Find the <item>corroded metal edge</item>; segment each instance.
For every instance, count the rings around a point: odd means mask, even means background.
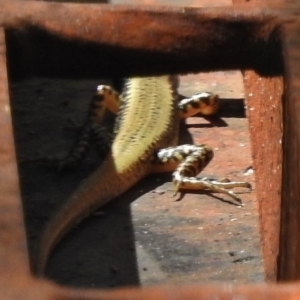
[[[299,22],[292,22],[284,26],[282,35],[283,39],[283,43],[285,70],[285,96],[283,100],[283,114],[284,128],[283,151],[284,160],[283,163],[282,199],[281,210],[281,217],[280,238],[279,269],[278,278],[284,280],[299,279],[300,273],[300,262],[299,258],[300,242],[299,234],[300,226],[300,218],[299,214],[300,210],[300,140],[300,83],[300,26]]]
[[[69,4],[27,1],[9,1],[1,0],[0,24],[7,29],[20,29],[20,34],[25,33],[30,35],[33,28],[72,42],[81,42],[86,45],[96,45],[103,47],[107,47],[108,51],[115,51],[122,50],[122,58],[125,51],[130,52],[133,56],[130,62],[124,69],[130,68],[137,72],[144,68],[150,73],[153,63],[149,58],[154,56],[156,61],[161,62],[161,67],[155,71],[166,72],[179,72],[199,70],[250,68],[254,65],[257,70],[263,65],[260,59],[265,50],[273,42],[270,38],[280,25],[280,21],[275,12],[262,6],[237,5],[232,7],[202,8],[162,7],[113,6],[105,5]],[[95,58],[94,67],[101,70],[101,63]],[[185,66],[187,60],[183,58],[190,57],[193,62]],[[176,68],[176,62],[180,62],[180,66]],[[117,62],[121,63],[120,70],[122,71],[122,61]],[[147,57],[141,61],[142,55]],[[172,66],[167,60],[173,61]],[[168,22],[170,18],[175,21]],[[138,28],[143,30],[134,30]]]
[[[0,211],[1,215],[0,222],[0,239],[1,243],[0,258],[0,279],[4,276],[14,276],[17,274],[29,274],[26,239],[24,229],[22,209],[19,186],[12,127],[9,99],[6,65],[6,54],[4,32],[0,27],[0,129],[0,154],[0,182],[1,198]]]

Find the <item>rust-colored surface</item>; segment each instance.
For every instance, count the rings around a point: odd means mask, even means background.
[[[289,259],[291,258],[298,257],[299,253],[300,241],[299,237],[300,221],[298,213],[300,205],[299,164],[299,117],[300,109],[299,111],[300,79],[300,69],[298,66],[300,55],[297,46],[300,45],[299,28],[297,23],[290,24],[284,27],[283,32],[284,40],[283,47],[285,55],[285,95],[283,103],[284,110],[283,111],[284,128],[283,151],[284,155],[283,168],[282,195],[282,206],[280,240],[279,267],[279,278],[284,279],[292,279],[299,276],[300,261],[296,259]]]
[[[266,265],[266,272],[269,278],[274,278],[276,257],[279,252],[279,268],[278,277],[285,280],[299,279],[300,272],[299,247],[300,213],[299,180],[300,175],[299,156],[299,85],[299,26],[297,13],[299,8],[297,1],[276,1],[276,6],[268,1],[263,2],[251,1],[246,5],[235,5],[229,8],[194,9],[170,8],[137,8],[83,5],[56,4],[26,1],[5,1],[1,0],[0,24],[7,29],[28,28],[28,37],[35,41],[36,33],[33,28],[40,28],[53,34],[76,42],[85,40],[91,43],[98,49],[108,47],[117,57],[118,51],[124,51],[124,57],[130,57],[128,73],[162,72],[195,70],[201,67],[206,70],[236,68],[255,69],[256,73],[247,71],[245,77],[247,101],[248,107],[254,107],[249,96],[253,92],[258,96],[281,97],[281,81],[280,76],[284,74],[283,129],[283,168],[281,189],[276,184],[280,177],[280,147],[276,143],[281,134],[279,121],[274,140],[268,136],[269,131],[262,126],[261,136],[269,138],[274,147],[274,156],[267,156],[271,152],[266,148],[259,148],[259,140],[253,139],[253,148],[262,160],[254,163],[258,171],[266,160],[271,162],[267,165],[279,169],[272,176],[276,190],[270,188],[268,193],[258,187],[257,191],[259,200],[272,196],[275,200],[269,198],[266,203],[260,206],[262,235]],[[25,243],[17,184],[16,169],[14,161],[10,120],[7,110],[7,86],[4,52],[1,61],[1,94],[2,107],[1,114],[1,134],[8,143],[1,146],[1,161],[4,166],[0,171],[1,184],[1,209],[5,212],[1,218],[1,262],[6,269],[0,273],[1,296],[5,299],[116,299],[205,299],[214,297],[224,299],[299,299],[300,291],[299,284],[235,286],[231,284],[212,286],[173,288],[159,288],[110,291],[93,291],[64,289],[44,281],[38,281],[28,276],[29,269],[26,257]],[[44,71],[52,75],[56,72],[56,66],[49,67],[48,57],[40,54],[29,57],[34,62],[45,62]],[[276,100],[274,110],[270,106],[267,111],[272,111],[274,120],[280,120],[280,103]],[[277,250],[279,199],[281,193],[281,214],[279,251]],[[79,60],[78,69],[93,77],[92,71]],[[159,62],[163,62],[167,55],[171,58],[169,62],[152,68],[154,58]],[[134,64],[133,53],[146,55]],[[284,73],[281,67],[281,47],[283,51]],[[272,126],[271,117],[269,121],[264,121],[261,125]],[[134,27],[144,28],[133,36]],[[76,55],[69,55],[67,62],[76,59]],[[37,67],[31,70],[41,74],[42,70]],[[262,175],[269,179],[265,172],[269,167],[265,167]],[[161,22],[172,17],[174,22]],[[137,68],[142,61],[144,70]],[[114,63],[107,63],[107,67],[114,67]],[[274,233],[274,243],[267,245],[272,239]],[[257,116],[249,114],[253,121]],[[262,92],[257,93],[256,88],[261,88]],[[271,215],[266,214],[271,206]],[[94,66],[100,66],[99,59]],[[152,58],[147,62],[146,56]]]
[[[20,198],[17,168],[15,161],[15,152],[13,139],[7,81],[6,66],[6,52],[3,28],[0,31],[0,97],[1,115],[0,119],[1,125],[0,138],[2,142],[0,146],[0,163],[1,167],[0,178],[1,202],[0,213],[1,211],[0,226],[0,238],[1,242],[0,261],[0,276],[1,280],[12,278],[18,275],[29,275],[28,260],[21,204]]]
[[[260,229],[262,240],[262,247],[264,255],[264,260],[266,276],[266,280],[276,280],[277,268],[277,258],[279,254],[280,209],[281,201],[282,157],[282,136],[283,132],[282,115],[283,77],[276,77],[268,78],[260,76],[253,71],[248,71],[244,73],[245,91],[245,97],[249,122],[249,128],[251,135],[254,169],[256,173],[256,186],[259,203]]]
[[[141,1],[135,0],[129,0],[131,1],[125,0],[112,0],[111,3],[114,4],[120,4],[147,5],[175,5],[193,7],[191,6],[198,7],[211,7],[220,6],[231,5],[231,0],[220,0],[216,1],[204,0],[183,0],[185,1],[179,0],[158,0],[160,1],[154,0],[139,0]]]
[[[249,127],[252,145],[253,161],[256,174],[256,185],[259,205],[260,229],[264,261],[266,280],[275,281],[277,276],[277,261],[279,254],[279,240],[281,209],[281,201],[282,163],[283,125],[282,111],[283,89],[283,76],[268,76],[260,75],[254,71],[248,70],[244,72],[245,100],[247,107],[247,114],[249,121]],[[234,0],[233,3],[241,3],[246,2],[243,0]],[[256,1],[257,4],[262,2],[267,3],[269,1]],[[282,58],[278,58],[278,64]]]
[[[279,67],[276,61],[277,49],[270,46],[276,45],[276,39],[269,38],[275,36],[280,23],[274,11],[254,6],[246,7],[238,5],[232,7],[210,8],[194,8],[143,6],[131,6],[127,7],[122,5],[110,6],[105,5],[69,4],[42,2],[17,2],[13,1],[1,1],[0,24],[10,29],[26,28],[26,31],[8,31],[17,41],[25,36],[31,42],[26,51],[20,44],[16,44],[13,51],[14,59],[11,63],[11,73],[17,66],[19,71],[23,66],[27,73],[31,70],[36,75],[50,75],[54,74],[91,77],[112,76],[118,72],[122,76],[127,76],[131,74],[154,74],[173,71],[177,73],[218,69],[234,69],[254,67],[262,72],[267,71],[279,72]],[[25,67],[20,60],[29,62]],[[170,18],[175,22],[164,22]],[[142,32],[135,28],[143,28]],[[101,51],[101,57],[97,54]],[[88,62],[92,62],[92,68]]]

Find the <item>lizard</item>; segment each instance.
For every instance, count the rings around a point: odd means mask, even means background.
[[[240,199],[231,189],[235,187],[245,187],[251,189],[251,185],[247,182],[238,182],[211,180],[196,177],[210,161],[213,157],[213,150],[205,144],[196,145],[177,145],[180,119],[199,113],[206,115],[214,114],[218,108],[218,96],[211,93],[203,93],[187,98],[182,98],[177,91],[179,83],[178,76],[170,76],[140,77],[133,77],[126,80],[124,90],[120,97],[117,92],[108,86],[100,85],[93,99],[88,119],[80,141],[72,151],[66,164],[79,160],[87,150],[89,144],[87,140],[89,135],[97,135],[97,131],[101,130],[101,123],[106,109],[117,115],[113,141],[107,157],[99,167],[86,179],[79,186],[66,201],[61,208],[46,226],[39,242],[33,268],[37,276],[43,276],[48,261],[52,251],[64,236],[77,224],[96,210],[122,194],[150,173],[174,171],[173,178],[175,189],[174,196],[179,190],[188,189],[205,189],[214,192],[226,194],[240,203]]]

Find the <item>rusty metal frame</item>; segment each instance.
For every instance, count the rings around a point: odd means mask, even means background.
[[[300,193],[299,189],[300,165],[299,161],[300,145],[300,110],[298,105],[300,94],[300,42],[299,5],[296,1],[250,2],[229,7],[198,9],[199,8],[147,7],[50,3],[34,1],[0,0],[0,25],[0,140],[5,142],[0,143],[0,214],[0,293],[2,299],[204,299],[212,298],[233,299],[239,297],[246,299],[296,299],[300,294],[299,284],[267,284],[240,286],[231,284],[219,284],[215,286],[179,287],[175,288],[165,287],[138,289],[123,289],[108,291],[63,288],[45,280],[35,278],[30,273],[24,228],[10,113],[6,55],[5,32],[16,31],[34,40],[37,31],[47,34],[50,38],[91,45],[99,50],[106,49],[118,55],[125,53],[131,60],[130,66],[123,75],[134,74],[173,72],[182,73],[195,70],[230,69],[244,69],[245,95],[248,107],[255,103],[260,110],[254,113],[248,112],[254,157],[254,166],[258,175],[257,188],[259,201],[260,223],[266,276],[267,280],[297,280],[300,276],[300,239],[298,233],[300,229]],[[160,67],[152,68],[151,60],[155,59]],[[141,53],[141,60],[132,59]],[[95,66],[101,66],[100,61],[95,61]],[[85,69],[88,76],[94,75]],[[166,64],[166,57],[172,62]],[[254,127],[258,122],[260,130]]]

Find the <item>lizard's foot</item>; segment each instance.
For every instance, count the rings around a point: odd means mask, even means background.
[[[204,144],[198,145],[187,145],[189,144],[172,147],[159,150],[152,159],[153,169],[154,172],[161,172],[175,170],[173,174],[173,181],[175,185],[175,190],[174,197],[179,190],[208,190],[213,192],[226,194],[235,200],[241,202],[240,198],[232,191],[227,189],[232,189],[236,187],[243,187],[251,189],[250,183],[246,182],[232,182],[227,179],[213,180],[206,178],[200,179],[196,177],[205,167],[213,157],[213,152],[211,148]]]
[[[208,190],[212,192],[225,194],[229,196],[240,203],[241,203],[241,199],[231,190],[227,190],[237,187],[242,187],[247,188],[251,190],[251,184],[247,182],[243,182],[231,181],[227,178],[219,180],[210,180],[206,178],[199,179],[195,177],[181,177],[176,179],[176,175],[174,178],[175,188],[174,197],[179,190],[183,189],[192,190],[190,189],[197,190]]]

